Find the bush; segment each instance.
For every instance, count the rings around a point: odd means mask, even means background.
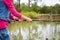
[[[35,12],[29,12],[29,16],[32,18],[37,18],[37,15],[39,15]]]
[[[22,11],[21,13],[26,16],[32,18],[37,18],[38,14],[37,13],[32,11],[30,12]]]
[[[21,12],[23,15],[28,17],[30,15],[25,11],[21,11]]]

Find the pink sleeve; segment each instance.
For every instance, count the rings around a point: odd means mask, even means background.
[[[12,0],[3,0],[4,3],[13,15],[19,18],[21,18],[22,14],[16,11],[16,10],[12,2]]]
[[[10,18],[10,19],[14,20],[14,17],[11,13]]]

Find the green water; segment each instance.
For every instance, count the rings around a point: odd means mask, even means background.
[[[13,22],[10,24],[9,25],[9,29],[11,40],[46,40],[47,37],[48,39],[49,40],[60,40],[59,38],[60,36],[59,37],[60,33],[60,30],[59,32],[60,26],[60,22],[44,22],[35,21],[31,22]]]

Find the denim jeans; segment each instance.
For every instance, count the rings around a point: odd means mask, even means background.
[[[0,40],[10,40],[10,38],[9,33],[7,28],[3,28],[5,29],[0,29]]]

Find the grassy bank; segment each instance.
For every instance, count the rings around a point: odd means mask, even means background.
[[[33,11],[29,12],[23,11],[21,13],[26,16],[31,18],[34,19],[46,20],[60,20],[60,14],[43,14],[45,13],[41,14],[40,12],[40,14]]]
[[[46,20],[60,20],[60,14],[50,14],[52,15],[48,14],[39,14],[37,18],[39,19]]]

